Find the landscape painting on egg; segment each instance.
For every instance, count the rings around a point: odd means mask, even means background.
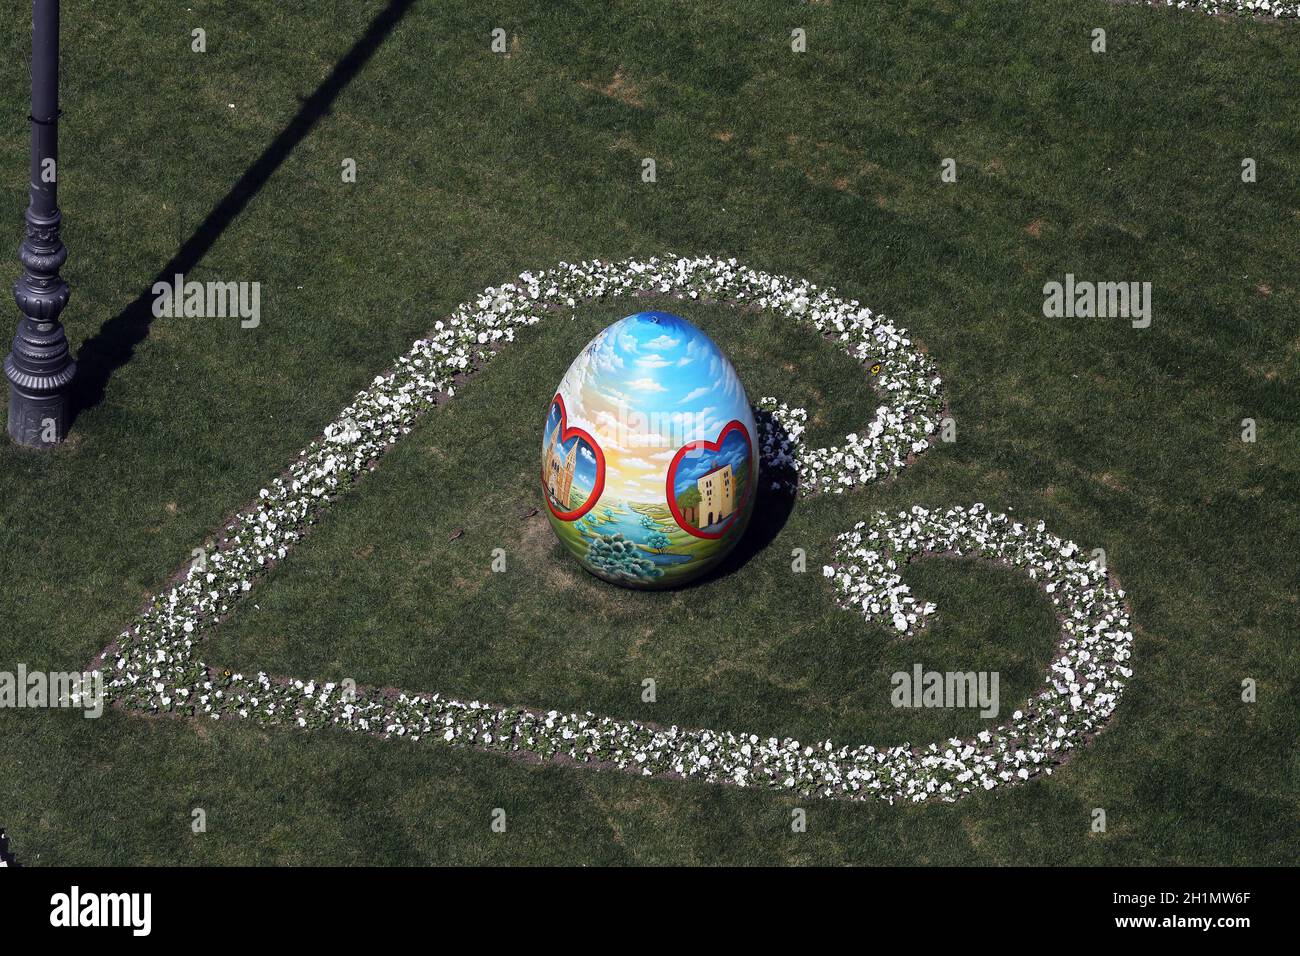
[[[757,462],[752,414],[745,391],[730,362],[706,335],[682,318],[661,311],[632,314],[601,332],[583,349],[562,380],[549,410],[543,445],[543,482],[552,524],[562,541],[587,569],[605,579],[634,587],[667,587],[709,570],[734,546],[752,509]],[[575,465],[572,484],[566,484],[570,460]],[[589,443],[591,456],[584,469],[583,460]]]

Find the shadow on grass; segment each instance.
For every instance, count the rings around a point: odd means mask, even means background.
[[[110,377],[133,357],[136,346],[147,338],[153,318],[153,286],[157,281],[171,283],[176,274],[186,274],[198,263],[254,196],[261,190],[293,149],[305,138],[413,5],[414,0],[392,0],[374,17],[363,34],[320,85],[302,104],[294,118],[245,172],[142,293],[122,311],[104,323],[95,335],[84,342],[77,356],[78,372],[73,384],[72,420],[81,412],[97,406],[103,400]]]

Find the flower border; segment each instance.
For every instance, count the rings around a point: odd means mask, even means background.
[[[1176,8],[1180,10],[1195,10],[1208,15],[1272,18],[1282,20],[1294,19],[1300,17],[1300,4],[1292,0],[1138,0],[1144,5],[1156,7]]]
[[[440,740],[482,749],[664,775],[832,796],[922,800],[932,795],[945,799],[1043,772],[1110,714],[1122,686],[1129,639],[1121,598],[1096,568],[1073,561],[1074,545],[985,514],[981,505],[933,515],[916,509],[899,525],[880,515],[864,537],[862,523],[841,539],[842,569],[829,568],[844,602],[873,619],[872,605],[887,601],[909,628],[919,626],[915,602],[894,574],[895,562],[865,548],[864,541],[888,541],[898,554],[966,549],[1050,576],[1067,611],[1057,661],[1033,708],[974,741],[887,748],[834,746],[706,730],[665,729],[639,722],[452,700],[437,694],[386,693],[290,678],[252,677],[211,668],[199,655],[197,642],[226,616],[274,562],[281,560],[333,501],[411,428],[418,416],[453,395],[458,378],[483,366],[497,348],[547,313],[593,300],[633,295],[661,295],[747,306],[788,316],[837,341],[853,358],[872,369],[889,403],[880,405],[864,436],[850,435],[841,447],[804,450],[796,432],[778,443],[770,421],[759,432],[766,468],[797,471],[803,493],[838,492],[895,472],[928,446],[943,408],[940,378],[906,334],[867,308],[810,283],[753,270],[730,260],[669,256],[641,261],[569,263],[492,288],[459,307],[355,398],[295,462],[226,527],[213,552],[191,565],[91,665],[107,668],[106,690],[115,702],[130,709],[190,717],[251,719],[262,725],[345,728],[386,737]],[[1060,703],[1061,686],[1070,692],[1069,708]]]

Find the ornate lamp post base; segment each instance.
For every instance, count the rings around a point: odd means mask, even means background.
[[[59,238],[60,214],[56,208],[51,218],[40,217],[28,209],[26,235],[19,252],[25,271],[14,288],[14,298],[22,313],[12,352],[4,360],[4,373],[10,384],[7,431],[13,441],[27,446],[46,446],[60,442],[67,436],[69,389],[77,368],[70,357],[67,339],[58,317],[69,298],[69,288],[57,272],[68,255]]]
[[[10,384],[7,430],[12,440],[20,445],[43,447],[62,442],[67,434],[69,397],[67,392],[76,370],[75,362],[68,361],[59,373],[44,377],[26,373],[17,367],[15,356],[21,348],[67,356],[68,346],[61,326],[55,326],[55,331],[42,338],[40,332],[27,336],[28,324],[25,320],[14,345],[14,353],[7,357],[4,364],[4,373]]]
[[[11,352],[4,361],[4,373],[9,382],[8,433],[17,444],[47,448],[66,438],[71,383],[77,372],[59,316],[69,300],[69,288],[58,272],[68,256],[59,235],[62,217],[57,204],[57,161],[59,0],[33,0],[33,30],[30,204],[27,211],[25,236],[18,252],[24,271],[14,287],[14,299],[22,314]]]

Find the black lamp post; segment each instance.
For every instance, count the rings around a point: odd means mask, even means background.
[[[19,253],[24,272],[14,288],[14,298],[22,314],[10,354],[5,358],[4,373],[10,384],[7,432],[16,443],[47,448],[65,439],[70,389],[76,370],[59,317],[70,297],[69,287],[58,273],[68,254],[58,235],[62,217],[57,204],[57,163],[59,0],[33,0],[30,203],[25,215],[26,229]]]

